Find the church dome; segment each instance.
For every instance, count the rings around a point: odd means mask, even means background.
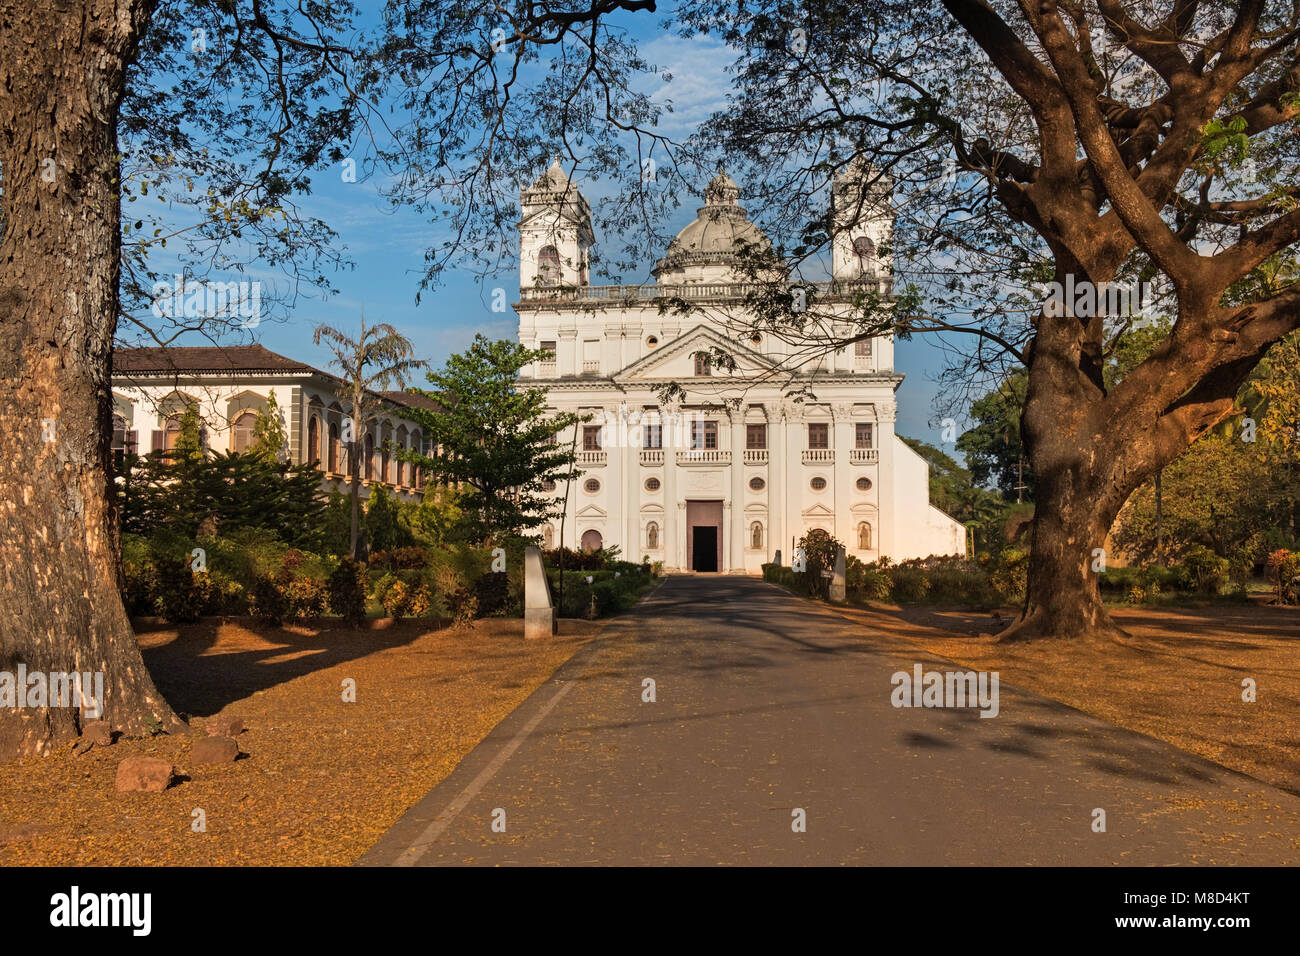
[[[735,274],[742,252],[748,250],[750,255],[770,248],[770,242],[761,229],[749,220],[746,211],[738,204],[739,188],[725,172],[719,172],[709,183],[705,192],[705,205],[698,209],[697,218],[678,233],[654,271],[660,284],[676,284],[700,282],[734,281],[738,278]]]

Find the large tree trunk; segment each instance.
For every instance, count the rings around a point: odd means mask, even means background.
[[[0,236],[0,557],[0,671],[103,672],[104,720],[129,735],[183,727],[148,675],[120,595],[117,524],[108,493],[111,425],[111,349],[116,322],[120,247],[118,173],[115,132],[126,63],[145,24],[149,4],[102,0],[65,7],[44,3],[8,3],[0,13],[0,164],[3,173],[3,232]],[[83,718],[76,707],[0,708],[0,759],[46,752],[76,735]]]

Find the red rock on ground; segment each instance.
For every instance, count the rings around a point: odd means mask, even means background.
[[[238,745],[233,738],[222,736],[210,736],[202,738],[196,738],[193,744],[191,754],[193,761],[197,764],[227,763],[235,760],[239,753]]]
[[[174,767],[166,761],[156,758],[141,756],[131,756],[123,760],[118,767],[115,786],[119,792],[163,792],[170,784],[174,776]]]
[[[233,716],[214,716],[207,719],[205,723],[205,729],[209,736],[234,738],[244,731],[245,725],[241,718]]]

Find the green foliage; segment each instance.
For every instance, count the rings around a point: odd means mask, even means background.
[[[402,413],[422,426],[426,435],[441,449],[435,458],[414,452],[402,455],[441,483],[459,485],[462,490],[456,505],[461,513],[459,524],[468,540],[482,543],[533,530],[548,519],[552,496],[543,491],[543,482],[562,480],[576,459],[569,445],[553,445],[553,436],[579,421],[573,414],[546,415],[546,390],[517,387],[520,370],[543,355],[512,341],[491,341],[478,334],[468,351],[450,357],[442,368],[426,374],[431,390],[412,390],[438,402],[438,410],[412,408]]]
[[[641,571],[639,565],[627,564],[628,570],[613,568],[589,571],[564,571],[563,602],[559,609],[560,616],[586,618],[602,617],[623,612],[632,607],[640,597],[654,585],[651,576]],[[559,572],[548,572],[553,593],[559,601]]]
[[[1280,604],[1300,604],[1300,552],[1292,552],[1285,549],[1279,549],[1270,555],[1266,565],[1269,576],[1274,585],[1276,601]]]
[[[281,540],[307,548],[317,548],[325,536],[325,502],[318,490],[323,473],[313,467],[268,461],[256,455],[222,452],[209,457],[182,456],[170,461],[157,452],[145,457],[131,457],[122,464],[123,481],[118,485],[123,530],[127,533],[153,536],[162,531],[191,540],[200,532],[228,536],[247,531],[266,531]]]
[[[154,561],[154,591],[153,600],[155,612],[172,623],[186,623],[198,620],[208,602],[211,586],[206,574],[196,576],[187,560],[168,556],[159,556]]]
[[[179,423],[179,430],[175,444],[169,452],[164,453],[169,461],[180,463],[201,461],[204,457],[202,426],[197,407],[191,403],[186,406]]]
[[[393,495],[383,485],[372,485],[365,513],[365,523],[367,539],[372,550],[381,551],[407,547],[414,543],[414,538],[410,531],[399,519],[399,507]]]
[[[1022,368],[1007,376],[996,389],[974,402],[969,414],[975,425],[958,437],[956,447],[965,454],[967,464],[975,484],[981,486],[992,484],[999,489],[1006,500],[1015,502],[1023,464],[1024,500],[1033,500],[1033,479],[1022,443],[1020,425],[1028,388],[1028,373]]]
[[[1029,551],[1023,548],[1011,547],[1000,551],[996,559],[988,562],[992,586],[1007,602],[1019,604],[1024,601],[1027,593],[1029,558]]]
[[[357,628],[364,622],[366,614],[366,601],[365,576],[363,568],[349,556],[343,556],[327,581],[328,603],[331,611],[342,619],[348,627]]]
[[[357,424],[350,475],[350,499],[359,503],[361,477],[356,466],[358,448],[364,448],[368,419],[366,411],[374,391],[381,390],[393,383],[403,387],[408,377],[427,363],[414,358],[414,348],[410,341],[389,324],[383,323],[367,326],[363,314],[356,338],[341,330],[322,324],[315,329],[313,340],[318,345],[324,342],[333,354],[330,364],[336,371],[340,380],[337,393],[339,399]],[[348,515],[349,537],[349,552],[355,559],[359,548],[361,529],[352,523],[353,510],[349,506]]]
[[[249,592],[249,613],[260,622],[274,626],[280,626],[288,613],[288,602],[283,590],[273,577],[264,575],[257,575]]]
[[[827,598],[829,591],[830,579],[822,573],[833,571],[835,553],[841,546],[840,542],[823,529],[812,529],[799,539],[796,550],[802,549],[804,557],[804,570],[800,573],[803,593],[822,598]]]
[[[257,410],[252,432],[252,439],[247,453],[269,464],[276,464],[281,461],[287,444],[287,438],[274,390],[270,391],[268,402]]]
[[[399,507],[399,516],[402,523],[419,543],[431,546],[454,543],[464,540],[465,521],[458,503],[460,495],[456,489],[436,484],[427,484],[420,502],[403,502]]]

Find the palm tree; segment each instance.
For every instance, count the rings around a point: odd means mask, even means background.
[[[353,423],[352,440],[348,445],[351,509],[350,553],[354,559],[358,557],[360,477],[357,459],[357,449],[364,446],[366,427],[364,413],[368,397],[395,382],[401,388],[405,387],[408,376],[416,370],[425,367],[428,363],[413,358],[414,350],[412,343],[389,324],[380,323],[367,328],[363,312],[359,336],[354,339],[344,332],[324,324],[318,325],[314,334],[314,343],[319,345],[323,339],[334,354],[330,364],[339,374],[338,398],[348,407]]]

